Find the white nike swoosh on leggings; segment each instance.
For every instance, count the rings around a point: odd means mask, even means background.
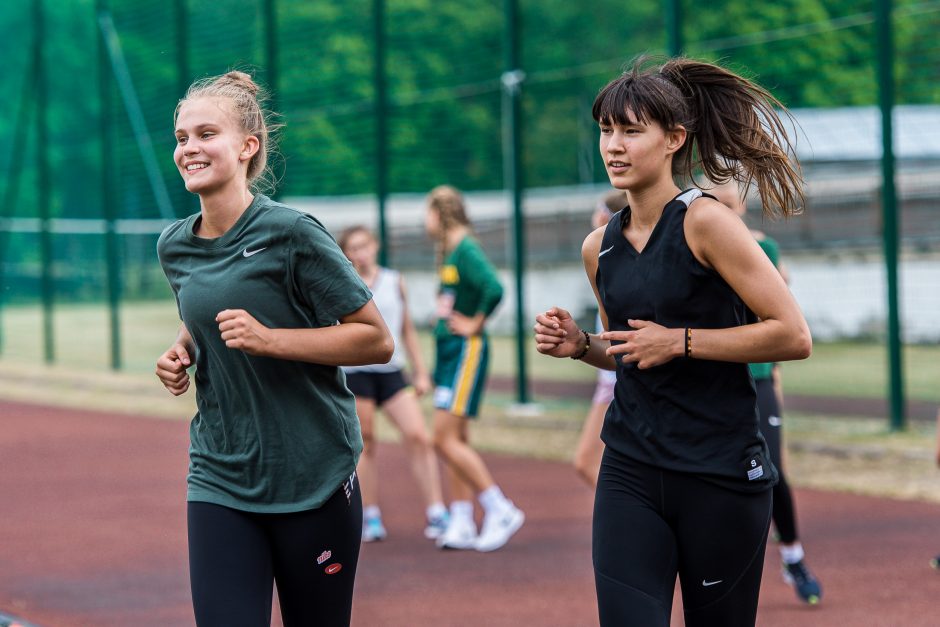
[[[724,580],[718,580],[710,582],[709,582],[704,579],[703,578],[702,585],[705,587],[707,587],[715,585],[722,582]]]

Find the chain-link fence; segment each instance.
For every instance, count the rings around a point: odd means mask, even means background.
[[[886,317],[882,157],[880,93],[893,98],[899,225],[902,329],[907,340],[935,342],[940,335],[930,321],[940,306],[940,219],[940,43],[940,2],[895,2],[887,27],[880,27],[876,8],[890,6],[883,0],[789,0],[759,7],[746,1],[629,3],[601,0],[584,5],[559,0],[519,1],[519,28],[507,32],[509,0],[350,0],[340,3],[303,0],[217,0],[213,2],[126,0],[25,0],[0,7],[5,36],[0,45],[7,66],[0,79],[6,97],[0,104],[0,125],[9,139],[0,158],[4,198],[0,236],[3,304],[97,302],[169,297],[154,255],[156,237],[166,221],[198,211],[198,204],[181,186],[173,162],[172,112],[191,80],[235,68],[247,70],[273,91],[272,104],[284,125],[276,167],[278,195],[313,211],[334,229],[354,221],[376,224],[378,180],[386,181],[389,258],[401,268],[426,268],[433,258],[420,228],[421,195],[437,183],[451,183],[470,192],[470,209],[484,245],[502,266],[512,265],[512,222],[506,178],[507,117],[503,77],[508,69],[523,70],[521,128],[527,261],[534,266],[576,267],[589,213],[606,182],[589,107],[598,89],[636,55],[679,47],[690,56],[712,59],[756,79],[793,110],[808,189],[806,215],[784,223],[753,223],[779,239],[793,270],[794,286],[819,337],[883,337]],[[895,76],[890,85],[878,84],[879,49],[887,54]],[[515,40],[522,67],[506,68],[506,46]]]

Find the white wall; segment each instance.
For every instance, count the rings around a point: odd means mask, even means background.
[[[810,325],[815,339],[820,340],[883,335],[887,316],[885,270],[880,259],[799,257],[785,259],[790,273],[790,286]],[[904,260],[900,272],[902,331],[905,340],[915,342],[940,342],[940,258]],[[583,270],[580,266],[566,266],[558,268],[530,270],[527,274],[525,295],[527,312],[525,328],[531,327],[536,313],[555,305],[569,309],[576,317],[597,306]],[[405,274],[409,286],[411,311],[417,324],[427,324],[431,318],[437,285],[436,276],[429,272],[410,272]],[[490,327],[495,332],[510,333],[514,330],[515,292],[512,273],[500,272],[505,294]]]

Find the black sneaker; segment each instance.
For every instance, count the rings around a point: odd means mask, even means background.
[[[815,605],[820,602],[822,594],[820,584],[806,566],[802,560],[793,564],[783,564],[783,579],[789,584],[793,585],[798,597],[804,602],[810,605]]]

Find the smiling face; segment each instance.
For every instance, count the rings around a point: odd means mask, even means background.
[[[232,111],[230,102],[225,98],[203,97],[185,101],[180,107],[176,122],[176,148],[174,152],[174,160],[188,191],[204,196],[235,186],[247,188],[247,170],[249,161],[259,148],[259,143],[256,137],[248,135],[240,127]]]
[[[615,188],[623,190],[634,190],[655,184],[664,177],[671,177],[671,166],[672,156],[685,141],[685,130],[681,127],[667,132],[659,123],[651,121],[647,122],[638,120],[632,112],[626,111],[627,123],[619,124],[602,120],[600,124],[600,134],[599,147],[611,183]]]

